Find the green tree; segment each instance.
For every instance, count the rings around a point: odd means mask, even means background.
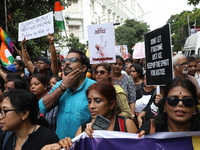
[[[18,42],[18,23],[34,18],[54,10],[54,2],[58,0],[10,0],[6,0],[7,6],[8,22],[8,34],[9,36],[12,40],[17,48],[20,48],[20,42]],[[47,41],[46,37],[41,37],[36,39],[30,40],[27,43],[27,48],[31,57],[37,56],[41,56],[43,54],[40,52],[49,49],[49,45]],[[0,27],[2,27],[5,31],[6,26],[5,21],[5,17],[4,15],[0,15]],[[0,1],[0,10],[3,12],[0,14],[4,14],[4,0]],[[56,37],[60,33],[54,24],[55,30]],[[64,1],[65,0],[61,0],[61,2],[63,6],[67,6]],[[16,55],[16,53],[13,54]]]
[[[190,33],[188,31],[188,17],[189,19],[189,27],[192,28],[193,28],[193,26],[196,21],[196,27],[200,27],[200,20],[198,19],[200,16],[200,9],[195,9],[192,11],[184,11],[179,14],[173,15],[168,19],[167,23],[169,23],[171,24],[172,42],[173,47],[173,51],[180,51],[184,46],[185,41],[189,35]]]
[[[84,44],[80,42],[78,37],[75,37],[73,33],[71,33],[68,40],[68,44],[67,44],[70,48],[74,48],[81,49],[83,51],[85,51],[87,44]]]
[[[131,47],[135,45],[135,43],[143,41],[143,35],[149,31],[149,25],[147,25],[147,23],[142,22],[134,20],[135,19],[127,19],[123,25],[116,28],[115,31],[115,36],[116,44],[119,45],[127,45],[129,50],[130,53],[131,51]]]
[[[194,5],[195,6],[199,4],[200,0],[188,0],[188,3],[186,4],[190,5]]]

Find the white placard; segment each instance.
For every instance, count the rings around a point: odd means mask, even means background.
[[[128,57],[128,49],[127,45],[117,45],[116,47],[115,45],[116,55],[120,55],[121,56],[125,59],[129,58]]]
[[[132,49],[134,49],[133,53],[132,58],[137,59],[145,58],[145,47],[144,42],[138,42],[140,43],[136,43]]]
[[[53,15],[53,11],[46,14],[33,19],[32,19],[19,23],[18,28],[18,41],[22,41],[26,36],[26,40],[32,39],[48,35],[48,33],[54,33]]]
[[[104,62],[111,63],[115,63],[116,61],[115,43],[114,28],[113,23],[103,23],[105,24],[89,25],[88,28],[88,40],[89,44],[90,62],[92,64],[98,64]]]

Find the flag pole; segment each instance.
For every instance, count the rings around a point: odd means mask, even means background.
[[[7,9],[6,0],[4,0],[4,4],[5,14],[5,22],[6,28],[6,32],[8,32],[8,28],[7,21],[8,23],[7,18]]]

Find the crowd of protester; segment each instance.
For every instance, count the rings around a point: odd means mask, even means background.
[[[0,118],[1,133],[0,140],[0,149],[5,150],[14,149],[35,150],[40,149],[45,150],[65,148],[69,149],[72,144],[71,139],[85,131],[92,139],[93,125],[97,116],[100,115],[107,119],[110,123],[105,130],[136,133],[140,136],[157,132],[200,131],[200,119],[198,105],[200,94],[200,56],[194,55],[186,58],[183,54],[176,54],[172,59],[174,78],[161,88],[160,93],[156,93],[156,87],[151,85],[147,85],[147,77],[145,65],[146,63],[145,58],[139,59],[135,59],[129,58],[125,60],[120,56],[116,55],[116,62],[111,64],[99,62],[99,64],[91,65],[85,54],[80,50],[72,48],[64,59],[57,60],[56,52],[54,44],[54,36],[50,34],[47,37],[49,44],[51,55],[50,61],[47,57],[37,57],[37,59],[31,59],[26,48],[26,39],[22,40],[21,45],[21,51],[17,51],[20,56],[20,60],[15,60],[11,65],[0,68],[0,103],[1,101]],[[58,65],[60,61],[61,66]]]

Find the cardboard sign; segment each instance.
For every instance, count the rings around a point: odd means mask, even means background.
[[[172,79],[173,75],[172,74],[172,62],[171,43],[170,32],[170,28],[169,24],[155,30],[144,35],[145,41],[145,46],[146,66],[146,71],[147,81],[147,85],[165,85],[168,81]]]
[[[127,45],[117,45],[116,47],[115,45],[116,55],[119,55],[125,59],[129,58],[128,57],[128,49]]]
[[[98,64],[103,62],[112,63],[116,62],[115,49],[115,43],[114,28],[113,23],[105,23],[103,24],[89,25],[88,28],[88,41],[89,45],[90,63],[93,64]]]
[[[54,33],[53,16],[53,12],[50,12],[46,14],[33,19],[28,20],[24,22],[19,23],[18,28],[18,41],[22,41],[25,37],[26,39],[27,40],[32,39],[48,35],[48,33]]]
[[[140,59],[145,57],[145,49],[144,42],[138,42],[140,43],[136,43],[132,48],[133,52],[132,58],[136,59]]]

